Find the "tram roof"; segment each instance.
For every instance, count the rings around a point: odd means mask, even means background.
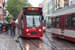
[[[63,7],[65,8],[59,9],[58,10],[51,12],[53,13],[52,16],[56,16],[65,14],[70,13],[71,13],[75,12],[75,5],[70,5],[72,6]]]
[[[23,6],[23,8],[42,8],[40,7],[35,7]]]

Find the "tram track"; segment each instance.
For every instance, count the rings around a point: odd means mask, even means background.
[[[48,46],[51,47],[51,46],[41,39],[40,38],[36,40],[39,40]]]
[[[75,45],[63,39],[55,37],[51,39],[55,39],[51,41],[55,41],[57,43],[56,46],[58,50],[62,49],[61,50],[75,50]],[[50,33],[49,34],[47,34],[47,36],[50,35]],[[58,48],[57,45],[58,45]],[[46,34],[45,34],[46,35]],[[50,37],[49,38],[50,38]],[[54,44],[55,44],[55,43]],[[58,44],[59,44],[59,45]],[[61,47],[62,46],[62,47]]]
[[[70,50],[71,48],[66,44],[68,43],[66,43],[62,40],[57,38],[58,42],[59,41],[67,47],[66,49],[70,48],[68,49]]]
[[[56,39],[58,40],[64,44],[66,47],[67,45],[67,49],[70,50],[75,50],[75,47],[74,45],[70,44],[71,43],[67,41],[67,40],[59,38]],[[70,48],[73,47],[74,47],[74,48]],[[64,42],[64,40],[65,40],[65,41]]]
[[[58,50],[57,47],[55,47],[49,38],[46,34],[47,33],[44,33],[46,37],[49,41],[52,46],[52,47],[54,50]]]
[[[38,40],[42,42],[49,47],[51,47],[53,50],[53,47],[49,46],[46,42],[39,38],[36,40]],[[28,41],[29,41],[39,49],[39,48],[33,41],[29,39]],[[20,43],[19,44],[21,48],[21,50],[23,50],[23,48]],[[20,36],[16,37],[18,38],[22,37]],[[20,35],[19,32],[18,34]],[[18,40],[18,42],[19,42],[19,41]],[[43,49],[43,48],[42,47],[42,49]]]
[[[31,40],[29,40],[29,41],[39,49],[37,45]]]
[[[24,39],[25,41],[27,41],[32,44],[35,47],[39,50],[39,47],[38,44],[36,44],[37,43],[36,40],[38,41],[41,41],[45,45],[52,48],[53,50],[59,50],[59,49],[65,50],[66,49],[67,50],[68,49],[68,50],[73,50],[72,48],[70,48],[70,46],[68,45],[69,43],[66,42],[59,38],[53,38],[53,40],[55,40],[56,43],[58,43],[56,45],[54,45],[55,43],[52,41],[52,39],[49,38],[51,37],[51,34],[50,37],[48,36],[49,34],[44,33],[44,38],[43,37],[41,38],[32,39],[30,38],[30,39]],[[48,40],[50,42],[51,46],[48,44],[48,42],[46,43],[46,41],[44,41],[45,36]],[[61,45],[59,45],[59,48],[56,45],[58,45],[58,44],[62,44],[62,46]],[[43,49],[43,50],[46,50],[44,48],[41,48],[41,50]],[[23,49],[20,49],[23,50]],[[60,47],[61,46],[61,48]],[[62,46],[64,46],[62,47]],[[19,37],[18,37],[19,38]],[[43,39],[42,38],[43,38]],[[23,40],[23,39],[22,39]],[[74,46],[75,47],[75,46]],[[22,48],[22,47],[21,47]],[[75,49],[74,50],[75,50]]]
[[[60,44],[63,45],[67,48],[66,49],[70,47],[67,45],[62,41],[56,38],[55,40],[57,41],[56,44],[58,41],[58,44],[62,43]],[[61,49],[61,50],[66,48],[58,48],[55,46],[53,44],[46,34],[44,35],[48,38],[54,48],[55,47],[57,50]]]
[[[38,48],[38,50],[45,50],[44,47],[42,46],[43,44],[45,45],[48,46],[47,48],[47,50],[52,50],[50,49],[51,46],[48,45],[47,43],[45,43],[44,41],[42,41],[42,39],[38,38],[36,40],[33,40],[32,39],[28,41],[32,42]],[[38,43],[37,43],[38,40]],[[39,44],[38,43],[39,43]],[[40,45],[40,46],[39,46]]]

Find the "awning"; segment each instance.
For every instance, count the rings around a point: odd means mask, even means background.
[[[1,15],[0,13],[0,17],[4,15],[6,13],[2,13]]]

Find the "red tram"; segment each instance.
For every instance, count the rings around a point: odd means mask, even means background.
[[[43,21],[42,8],[38,7],[23,7],[23,9],[18,16],[18,33],[23,37],[28,37],[26,38],[31,37],[33,38],[34,37],[42,37],[43,31]]]
[[[46,20],[43,20],[43,32],[47,31],[46,30]]]
[[[52,21],[52,22],[51,28],[52,26],[51,31],[52,36],[54,36],[62,38],[75,42],[75,8],[69,8],[71,9],[67,9],[63,11],[59,11],[53,14]],[[75,7],[75,6],[74,5],[74,7]]]

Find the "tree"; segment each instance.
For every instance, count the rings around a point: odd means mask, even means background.
[[[14,15],[12,16],[17,18],[18,15],[22,9],[23,6],[32,6],[29,2],[28,4],[28,0],[8,0],[7,3],[6,9],[8,10],[11,15]]]
[[[5,19],[8,23],[10,20],[12,20],[12,17],[8,16],[6,16]]]

